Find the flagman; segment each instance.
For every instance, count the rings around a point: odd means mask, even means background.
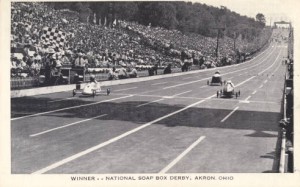
[[[83,58],[83,54],[82,53],[78,53],[78,56],[75,61],[75,67],[85,67],[86,60],[84,59]]]

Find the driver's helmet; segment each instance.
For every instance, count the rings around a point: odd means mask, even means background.
[[[220,71],[218,70],[214,73],[219,74],[220,74]]]
[[[226,85],[231,85],[233,87],[234,86],[231,80],[228,80],[226,83]]]
[[[90,81],[95,81],[95,75],[91,75],[90,77]]]

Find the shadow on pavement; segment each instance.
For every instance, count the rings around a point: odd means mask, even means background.
[[[254,132],[245,136],[254,137],[277,137],[272,133],[267,133],[263,131],[269,131],[278,132],[278,122],[281,116],[280,113],[255,111],[238,110],[229,117],[225,122],[221,123],[222,119],[231,112],[231,110],[219,109],[201,108],[201,103],[199,106],[190,108],[155,123],[170,127],[181,126],[204,128],[218,128],[239,129],[254,130]],[[120,103],[106,102],[88,106],[72,109],[65,110],[63,113],[61,112],[45,114],[43,115],[55,116],[67,118],[91,118],[103,114],[109,114],[102,118],[100,120],[109,120],[128,121],[140,124],[141,123],[146,123],[181,109],[186,106],[182,105],[170,105],[159,103],[153,103],[137,108],[135,107],[149,101],[125,101]],[[89,101],[80,99],[80,98],[51,103],[49,98],[41,98],[28,97],[22,98],[12,99],[11,106],[11,114],[13,118],[25,115],[79,105],[92,103],[96,101],[91,100]],[[109,98],[109,97],[102,99],[104,100]]]

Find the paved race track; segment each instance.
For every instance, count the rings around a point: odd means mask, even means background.
[[[250,61],[238,65],[219,68],[224,80],[232,80],[236,87],[236,91],[240,90],[241,96],[237,98],[217,98],[216,93],[222,86],[208,86],[206,80],[210,80],[216,69],[211,69],[201,72],[176,77],[122,85],[111,86],[112,93],[108,97],[104,94],[96,97],[72,97],[71,92],[65,92],[11,99],[12,173],[62,173],[69,174],[78,173],[82,174],[135,173],[248,173],[277,172],[278,156],[278,122],[281,118],[281,104],[284,81],[285,67],[282,63],[282,58],[287,56],[287,48],[284,44],[274,44]]]

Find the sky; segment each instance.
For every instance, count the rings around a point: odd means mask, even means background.
[[[193,2],[205,3],[205,4],[218,7],[223,6],[227,7],[229,9],[242,15],[245,15],[249,17],[255,18],[255,17],[257,13],[261,13],[265,15],[266,19],[266,24],[270,26],[270,20],[272,24],[275,21],[291,21],[293,22],[297,17],[296,15],[299,7],[299,0],[197,0],[193,0]]]

